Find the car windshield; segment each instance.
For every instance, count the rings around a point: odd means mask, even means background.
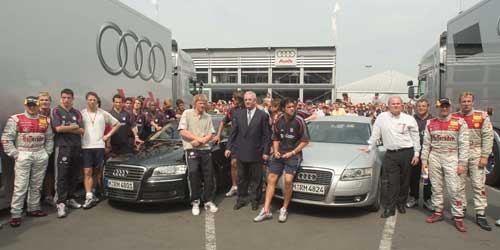
[[[172,121],[162,127],[162,129],[158,131],[154,134],[149,137],[148,141],[161,140],[170,140],[174,139],[176,140],[180,139],[180,135],[178,130],[177,129],[178,125],[178,121]]]
[[[370,136],[370,125],[366,123],[355,122],[335,121],[318,121],[316,122],[312,122],[308,124],[308,127],[311,139],[312,142],[335,143],[354,144],[367,145],[367,142]]]

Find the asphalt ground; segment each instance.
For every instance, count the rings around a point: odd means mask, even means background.
[[[337,249],[444,249],[500,249],[500,227],[493,226],[494,221],[500,218],[500,190],[488,187],[489,206],[487,212],[494,231],[486,232],[475,225],[470,192],[469,188],[469,204],[466,222],[467,233],[459,233],[453,226],[449,212],[445,221],[429,225],[423,220],[431,214],[422,208],[408,209],[406,214],[400,214],[387,220],[380,218],[380,211],[376,213],[366,211],[360,208],[330,208],[296,204],[291,204],[289,218],[286,223],[278,223],[277,218],[280,201],[276,199],[273,205],[274,211],[272,220],[254,224],[252,219],[257,213],[248,206],[234,212],[233,208],[235,197],[226,198],[222,194],[218,196],[219,211],[214,215],[202,210],[200,216],[192,216],[190,207],[186,204],[135,205],[102,201],[98,206],[88,210],[73,210],[66,219],[56,219],[55,208],[46,208],[51,215],[41,218],[25,218],[20,228],[12,228],[6,224],[0,231],[0,249],[31,250],[78,249],[115,249],[119,250],[136,249],[186,250],[207,249],[247,250],[264,249]],[[3,211],[1,217],[5,224],[8,217],[8,211]]]

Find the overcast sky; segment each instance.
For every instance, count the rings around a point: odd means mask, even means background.
[[[334,44],[331,19],[336,0],[183,0],[177,1],[159,0],[159,20],[152,0],[120,0],[128,5],[172,30],[173,36],[182,48],[226,47],[295,46],[321,46]],[[448,20],[457,15],[461,5],[465,10],[481,0],[339,0],[340,10],[338,15],[337,68],[337,82],[341,85],[381,72],[392,69],[416,77],[419,60],[427,50],[437,43],[439,35],[445,30]],[[367,69],[365,65],[373,65]]]

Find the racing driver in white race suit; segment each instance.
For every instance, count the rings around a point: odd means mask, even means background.
[[[42,211],[40,206],[41,188],[47,167],[48,159],[53,149],[53,134],[48,117],[38,114],[38,102],[37,97],[30,96],[25,99],[25,112],[18,114],[12,116],[8,119],[1,138],[5,153],[15,159],[14,174],[15,174],[14,189],[11,204],[11,216],[10,225],[15,228],[21,224],[23,208],[26,196],[27,194],[27,216],[36,217],[46,216],[47,214]]]

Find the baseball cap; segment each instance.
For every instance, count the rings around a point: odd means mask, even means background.
[[[29,96],[25,98],[24,103],[25,105],[32,106],[38,106],[38,98],[34,96]]]
[[[436,101],[436,107],[441,107],[443,105],[449,105],[447,106],[451,105],[451,103],[449,99],[450,98],[440,98],[440,99]]]

